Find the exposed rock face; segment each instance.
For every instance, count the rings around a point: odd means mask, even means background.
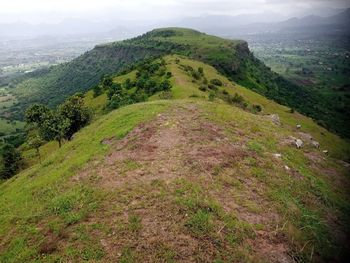
[[[270,115],[269,116],[269,117],[272,121],[273,123],[279,126],[281,125],[280,119],[278,114],[272,114]]]

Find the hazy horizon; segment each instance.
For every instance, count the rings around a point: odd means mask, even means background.
[[[226,15],[233,16],[245,14],[258,14],[262,17],[265,13],[268,18],[274,19],[273,15],[279,16],[281,19],[295,16],[299,17],[309,15],[317,15],[326,16],[334,14],[337,10],[350,7],[350,3],[345,0],[268,0],[249,0],[245,1],[235,0],[207,0],[203,1],[193,0],[152,0],[148,1],[144,0],[132,0],[127,2],[123,1],[103,0],[98,1],[90,0],[55,0],[51,1],[39,0],[34,1],[18,0],[0,1],[0,23],[16,23],[20,22],[24,23],[37,24],[43,23],[48,24],[56,24],[68,20],[83,20],[100,23],[114,21],[142,21],[152,24],[172,20],[180,20],[187,17],[195,17],[207,15]]]

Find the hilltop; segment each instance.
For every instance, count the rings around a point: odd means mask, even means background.
[[[228,79],[212,66],[185,56],[170,55],[146,63],[150,79],[156,82],[167,76],[171,86],[170,90],[151,92],[145,102],[124,106],[105,114],[106,106],[111,104],[106,91],[95,97],[93,89],[85,94],[85,102],[96,112],[94,121],[75,135],[72,141],[66,142],[59,150],[56,143],[51,142],[41,147],[44,158],[40,164],[32,151],[25,152],[25,156],[32,166],[0,185],[0,262],[55,262],[59,261],[146,262],[314,262],[342,261],[347,256],[349,232],[349,166],[349,143],[316,124],[313,120],[262,96]],[[141,64],[113,77],[114,84],[120,83],[128,97],[143,91],[131,85],[124,88],[126,82],[137,83],[141,77],[140,70],[146,66]],[[299,150],[295,145],[293,137],[303,139],[304,145]],[[314,146],[313,141],[319,142],[320,148]],[[159,68],[150,66],[161,63]]]
[[[68,96],[78,91],[86,91],[98,83],[103,75],[112,74],[126,70],[134,63],[149,58],[172,54],[184,55],[189,57],[212,65],[221,73],[232,80],[279,103],[289,106],[317,120],[329,129],[336,131],[348,137],[346,126],[347,117],[341,113],[336,113],[337,118],[333,117],[335,113],[330,111],[324,101],[311,91],[290,82],[272,71],[250,53],[247,42],[239,40],[228,40],[202,33],[194,30],[181,28],[165,28],[163,29],[156,29],[136,38],[97,46],[93,49],[70,62],[39,71],[31,73],[11,84],[15,87],[9,90],[17,101],[1,114],[10,118],[21,119],[23,110],[34,103],[40,102],[53,107],[60,103]]]

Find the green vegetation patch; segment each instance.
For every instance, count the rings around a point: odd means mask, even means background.
[[[164,102],[155,102],[147,104],[139,104],[126,107],[102,117],[89,126],[79,131],[73,141],[64,145],[45,159],[42,163],[34,166],[0,185],[0,201],[2,205],[0,209],[0,235],[2,242],[0,261],[27,261],[34,260],[41,251],[40,242],[50,229],[50,225],[59,232],[67,226],[73,226],[96,208],[103,192],[98,192],[77,184],[72,184],[70,177],[77,174],[80,169],[90,160],[99,158],[108,151],[109,146],[102,143],[103,139],[114,138],[121,138],[137,125],[150,119],[168,108],[171,104]],[[72,252],[75,259],[93,258],[98,259],[101,252],[87,250],[76,255]],[[70,227],[65,230],[70,232]],[[57,223],[52,225],[52,221]],[[60,254],[65,253],[60,250]]]

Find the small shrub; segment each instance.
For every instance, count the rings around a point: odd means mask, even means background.
[[[200,84],[199,90],[203,91],[203,92],[207,91],[207,86],[202,84],[201,86]]]
[[[261,112],[262,110],[262,106],[257,104],[254,104],[252,107],[253,111],[256,112]]]
[[[185,70],[183,71],[189,72],[193,72],[194,71],[192,67],[187,65],[181,65],[181,67]]]
[[[229,95],[229,93],[225,90],[224,90],[221,92],[225,95]]]
[[[211,78],[210,83],[217,86],[222,86],[223,84],[221,80],[217,79],[212,79]]]
[[[199,73],[195,71],[192,72],[192,77],[197,80],[199,80],[201,77],[200,73]]]
[[[210,84],[209,83],[208,88],[215,91],[218,90],[217,86],[213,85],[214,84]]]
[[[202,67],[199,67],[198,69],[198,73],[203,76],[204,75],[204,71]]]
[[[209,101],[214,101],[214,100],[216,96],[215,92],[212,91],[210,92],[208,97]]]
[[[234,103],[242,103],[244,102],[244,98],[240,95],[239,96],[236,92],[232,98],[231,96],[231,102]]]
[[[166,75],[167,80],[168,79],[172,77],[172,73],[171,72],[167,72]]]

